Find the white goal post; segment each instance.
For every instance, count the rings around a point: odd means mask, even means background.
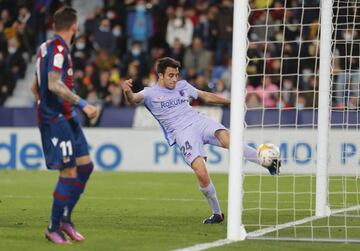
[[[231,132],[228,201],[227,240],[233,241],[252,239],[343,242],[360,242],[360,160],[355,158],[349,162],[350,157],[356,156],[360,150],[360,63],[360,0],[319,0],[319,4],[307,5],[309,1],[271,0],[264,6],[258,6],[251,0],[234,0],[234,17],[232,63],[231,109],[230,128]],[[263,143],[270,140],[279,146],[283,154],[283,164],[280,175],[275,177],[270,176],[262,169],[244,162],[239,156],[243,156],[243,143]],[[246,113],[260,116],[260,119],[251,119],[247,124]],[[265,97],[271,97],[276,105],[265,105]],[[266,89],[266,79],[270,79],[275,89]],[[288,145],[293,144],[292,152],[294,161],[290,161]],[[312,149],[306,158],[301,157],[303,148],[309,153],[308,149]],[[310,22],[306,19],[308,14],[317,16]],[[306,98],[312,100],[310,107],[306,102]],[[268,116],[278,116],[269,122]],[[289,22],[296,19],[299,23]],[[250,55],[250,49],[256,52]],[[291,119],[286,118],[290,114]]]

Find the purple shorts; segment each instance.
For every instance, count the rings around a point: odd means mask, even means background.
[[[209,144],[217,146],[222,146],[218,140],[215,136],[215,132],[219,130],[223,129],[227,130],[223,125],[211,119],[203,116],[200,120],[195,122],[191,125],[180,132],[176,134],[176,143],[183,155],[185,162],[190,166],[195,159],[199,156],[206,158],[206,154],[204,148],[204,144]]]

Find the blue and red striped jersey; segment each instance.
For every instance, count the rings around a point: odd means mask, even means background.
[[[76,114],[71,103],[62,99],[48,89],[48,73],[52,71],[60,73],[62,81],[71,91],[74,91],[73,80],[72,82],[73,72],[73,66],[70,54],[70,51],[66,43],[60,35],[54,35],[54,38],[45,42],[40,46],[37,58],[36,67],[36,75],[40,93],[40,103],[38,107],[38,123],[45,122],[57,121],[60,119],[69,119],[77,115]]]

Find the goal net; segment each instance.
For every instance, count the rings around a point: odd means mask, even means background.
[[[359,108],[360,92],[360,49],[360,0],[303,0],[282,0],[255,1],[250,0],[248,4],[248,30],[246,70],[247,74],[245,128],[243,134],[245,142],[257,146],[265,141],[279,145],[282,155],[282,168],[279,176],[270,176],[266,169],[247,162],[243,168],[243,175],[241,221],[245,228],[247,239],[264,239],[287,240],[360,242],[360,181],[359,177],[360,165],[360,112]]]

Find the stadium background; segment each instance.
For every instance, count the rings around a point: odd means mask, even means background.
[[[165,56],[173,57],[182,63],[181,77],[193,84],[196,88],[230,97],[232,25],[232,0],[123,0],[96,0],[92,1],[78,0],[0,0],[0,164],[3,193],[0,203],[11,200],[13,214],[2,214],[5,210],[0,211],[0,222],[6,222],[8,229],[0,227],[0,235],[9,236],[8,241],[15,241],[14,227],[21,229],[24,219],[26,229],[30,228],[25,221],[30,215],[18,213],[29,193],[39,197],[43,207],[47,209],[44,200],[50,194],[42,191],[45,186],[51,188],[50,182],[43,184],[42,178],[55,179],[49,174],[10,172],[6,169],[24,169],[31,170],[44,169],[36,120],[35,104],[30,92],[30,86],[34,71],[34,62],[37,46],[53,35],[51,15],[64,4],[70,4],[79,11],[80,30],[72,50],[75,70],[74,77],[77,93],[101,109],[101,117],[92,121],[86,120],[79,111],[91,147],[97,170],[156,171],[170,172],[191,171],[185,165],[177,149],[168,147],[156,122],[143,107],[130,107],[124,99],[119,86],[121,80],[132,77],[135,81],[134,90],[138,91],[155,83],[154,62],[159,58]],[[277,10],[266,16],[266,10],[253,11],[249,18],[250,25],[259,25],[249,30],[249,41],[248,56],[250,60],[247,69],[248,76],[246,104],[248,108],[246,119],[248,126],[262,124],[279,133],[278,127],[286,128],[282,142],[282,151],[287,153],[290,166],[282,172],[299,173],[314,173],[313,157],[316,153],[314,137],[310,132],[299,139],[290,136],[292,128],[312,128],[316,122],[318,72],[313,71],[317,68],[319,51],[317,42],[319,9],[319,0],[251,0],[250,5],[255,9],[270,7],[294,7],[286,11]],[[97,208],[98,212],[123,219],[125,226],[133,225],[139,228],[139,234],[149,239],[166,235],[169,242],[161,247],[172,248],[218,239],[225,235],[225,225],[210,230],[189,224],[195,222],[207,212],[202,198],[195,196],[197,187],[182,192],[190,177],[167,174],[145,174],[128,173],[123,176],[97,172],[94,177],[99,183],[108,185],[108,189],[93,185],[89,192],[96,200],[84,201],[80,209]],[[359,165],[360,155],[360,145],[356,135],[349,134],[346,138],[340,137],[334,149],[333,161],[339,164],[334,173],[343,172]],[[96,198],[118,196],[126,199],[129,194],[143,198],[149,195],[143,190],[155,193],[160,201],[148,210],[155,213],[145,214],[143,221],[133,222],[142,212],[132,204],[108,202],[103,210],[99,209]],[[167,206],[167,210],[159,209],[166,220],[172,220],[172,201],[162,192],[168,190],[185,205],[174,204],[186,212],[177,212],[179,229],[166,228],[162,231],[155,221],[164,222],[155,214],[160,202]],[[210,172],[227,172],[227,152],[215,148],[208,148]],[[343,97],[332,99],[332,106],[338,110],[354,109],[347,122],[353,125],[358,124],[356,112],[359,106],[359,96],[351,99]],[[209,107],[195,100],[193,106],[229,127],[229,107]],[[267,47],[268,57],[285,56],[281,59],[263,60],[265,44],[256,41],[263,41],[265,36],[279,42],[301,39],[304,43],[288,42],[283,49],[274,45]],[[226,175],[214,175],[214,180],[221,184],[218,189],[219,197],[226,198]],[[92,232],[93,226],[85,226],[93,239],[91,247],[105,248],[106,244]],[[154,218],[155,229],[153,237],[145,233],[153,226],[144,224],[149,216]],[[132,250],[160,250],[156,244],[143,240],[147,247]],[[290,249],[286,244],[266,244],[263,248]],[[186,216],[187,208],[193,202],[193,215],[185,223],[181,222]],[[31,188],[17,186],[21,182],[26,182],[31,177],[36,185]],[[130,193],[126,186],[136,187],[129,180],[142,185],[142,189]],[[340,112],[333,115],[334,123],[342,124],[344,118]],[[281,30],[279,26],[274,26],[265,33],[265,24],[287,23]],[[125,237],[119,239],[142,243],[138,239],[128,236],[121,230]],[[335,65],[341,70],[347,70],[346,60]],[[114,210],[121,207],[133,211],[127,221],[128,212]],[[148,183],[148,179],[164,183],[164,187],[157,189],[158,183]],[[339,86],[343,76],[334,77],[334,85]],[[345,48],[338,48],[339,55],[349,55]],[[299,248],[321,248],[326,247],[315,244]],[[350,50],[353,56],[359,55],[359,49]],[[348,33],[344,32],[338,35],[346,40]],[[189,196],[190,203],[183,199],[183,193]],[[32,205],[29,211],[36,211],[38,206]],[[109,243],[117,243],[117,234]],[[41,231],[44,224],[34,224]],[[194,229],[198,233],[195,237],[190,234]],[[84,216],[83,220],[91,220],[92,216]],[[304,27],[297,25],[300,21],[308,26]],[[31,243],[24,241],[18,246],[25,245]],[[359,33],[355,32],[355,39],[359,39]],[[310,7],[301,10],[297,6]],[[1,248],[11,242],[3,242]],[[148,227],[144,232],[141,225]]]

